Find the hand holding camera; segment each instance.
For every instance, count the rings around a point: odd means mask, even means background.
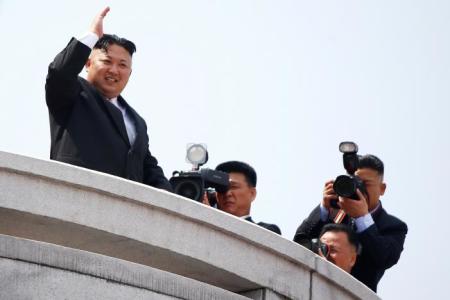
[[[323,206],[329,210],[333,208],[339,209],[339,206],[337,205],[338,197],[333,188],[334,180],[330,180],[325,183],[325,185],[323,193],[323,198],[321,203],[322,205]]]
[[[353,218],[356,218],[361,217],[367,214],[368,214],[368,204],[365,197],[362,192],[358,189],[356,191],[360,201],[355,201],[354,199],[342,197],[339,197],[339,205],[344,212],[348,215]]]
[[[325,183],[324,196],[322,201],[322,205],[331,211],[332,207],[341,210],[334,219],[336,223],[340,223],[345,215],[346,214],[354,218],[360,217],[368,213],[367,193],[364,182],[355,173],[359,166],[358,146],[352,142],[341,142],[338,149],[343,153],[343,163],[347,173],[346,175],[338,175],[335,180],[331,180]]]

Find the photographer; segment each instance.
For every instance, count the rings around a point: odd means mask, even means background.
[[[230,183],[228,191],[222,193],[220,192],[217,193],[217,207],[221,210],[246,220],[250,222],[255,223],[250,216],[251,205],[255,198],[257,193],[256,188],[257,176],[255,171],[251,166],[246,163],[237,161],[229,161],[218,165],[216,168],[217,171],[221,171],[229,174],[229,181]],[[256,224],[271,231],[281,235],[281,231],[277,225],[262,222],[256,223]]]
[[[350,273],[356,261],[358,246],[357,234],[348,226],[343,224],[326,224],[323,228],[319,236],[320,243],[323,245],[319,249],[319,255],[325,258],[348,273]]]
[[[332,201],[338,200],[337,204],[347,215],[341,222],[350,226],[356,231],[362,250],[351,273],[356,278],[376,292],[377,285],[386,270],[397,263],[401,254],[407,230],[407,225],[397,218],[388,214],[382,206],[379,198],[385,193],[386,185],[383,181],[384,166],[381,160],[373,155],[366,155],[359,158],[359,166],[355,173],[364,183],[366,192],[364,196],[358,188],[357,193],[360,200],[338,197],[333,188],[333,180],[327,181],[324,189],[323,198],[320,205],[313,210],[307,219],[305,219],[299,227],[294,237],[294,241],[305,246],[312,238],[317,238],[325,224],[332,223],[337,210],[332,207]]]

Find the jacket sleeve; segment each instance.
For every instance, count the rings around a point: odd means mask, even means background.
[[[382,230],[378,227],[376,223],[372,225],[364,231],[358,235],[364,252],[371,260],[377,268],[383,269],[387,269],[396,264],[398,261],[403,248],[404,241],[407,233],[407,225],[403,222],[393,217],[393,219],[388,226],[384,226]]]
[[[281,235],[282,234],[280,228],[275,224],[271,224],[263,222],[258,222],[257,225],[258,225],[277,234]]]
[[[320,219],[320,206],[317,206],[310,214],[301,224],[298,228],[296,232],[294,237],[294,241],[308,248],[311,243],[311,239],[318,238],[321,230],[326,223]]]
[[[54,112],[63,109],[70,109],[76,100],[81,88],[78,79],[78,75],[82,70],[89,56],[91,49],[74,38],[73,37],[64,50],[61,51],[49,65],[45,88],[46,92],[46,102],[50,111]]]
[[[166,190],[172,192],[173,190],[171,185],[168,180],[165,176],[162,169],[158,164],[157,159],[153,156],[151,154],[148,149],[145,157],[143,169],[144,173],[144,178],[143,182],[148,185],[158,188]]]
[[[271,231],[280,235],[282,234],[280,229],[277,225],[273,224],[269,224],[271,225],[266,228]]]

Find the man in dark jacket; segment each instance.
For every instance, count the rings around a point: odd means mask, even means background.
[[[336,211],[331,207],[330,202],[338,199],[338,205],[346,214],[343,223],[348,225],[355,229],[362,248],[351,273],[356,278],[376,292],[378,283],[386,270],[396,264],[400,257],[407,231],[407,225],[397,218],[387,213],[383,208],[379,198],[385,193],[386,185],[383,181],[384,166],[381,160],[373,155],[365,155],[359,159],[359,168],[355,174],[363,181],[366,188],[365,196],[358,190],[359,201],[337,196],[333,188],[333,180],[326,182],[322,201],[303,222],[299,227],[294,237],[294,241],[305,246],[309,244],[311,239],[318,237],[324,225],[333,222]]]
[[[49,110],[51,137],[51,145],[50,158],[55,160],[111,174],[159,188],[171,190],[171,187],[156,159],[150,154],[146,123],[120,95],[127,83],[132,71],[132,56],[136,49],[132,42],[114,35],[103,34],[103,19],[109,11],[108,6],[94,19],[88,34],[78,40],[73,38],[62,52],[58,54],[49,67],[46,83],[46,102]],[[87,80],[78,76],[85,65],[87,73]]]
[[[255,171],[251,166],[246,163],[237,161],[229,161],[218,165],[215,169],[229,174],[230,185],[228,191],[224,193],[217,193],[217,205],[220,210],[227,212],[233,215],[244,219],[250,222],[255,223],[250,215],[251,204],[256,199],[256,190],[257,176]],[[281,235],[281,231],[277,225],[261,222],[255,224]]]

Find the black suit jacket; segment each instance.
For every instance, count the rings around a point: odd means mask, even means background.
[[[397,218],[387,213],[382,207],[380,202],[379,208],[371,214],[375,223],[361,233],[357,234],[362,247],[360,256],[358,255],[356,263],[351,272],[354,277],[366,285],[375,292],[379,281],[384,274],[385,270],[391,267],[397,263],[400,257],[407,232],[407,225]],[[294,241],[307,247],[310,240],[319,237],[320,232],[325,224],[333,222],[330,219],[326,222],[321,221],[320,216],[320,208],[318,205],[311,213],[308,218],[304,220],[298,228],[294,237]],[[342,223],[350,224],[350,220],[347,216]]]
[[[127,103],[120,95],[117,100],[124,106],[134,122],[137,134],[135,143],[131,146],[127,135],[122,113],[111,103],[102,96],[96,88],[78,75],[82,70],[92,49],[73,38],[63,51],[57,55],[49,67],[46,83],[46,102],[48,107],[50,120],[51,142],[50,158],[56,160],[122,177],[159,188],[171,190],[171,186],[158,165],[157,160],[151,154],[149,150],[149,140],[145,121]]]
[[[250,216],[248,217],[247,217],[244,219],[250,222],[258,225],[262,227],[280,235],[281,235],[281,231],[279,227],[277,225],[273,224],[265,223],[266,222],[261,222],[255,223]]]

